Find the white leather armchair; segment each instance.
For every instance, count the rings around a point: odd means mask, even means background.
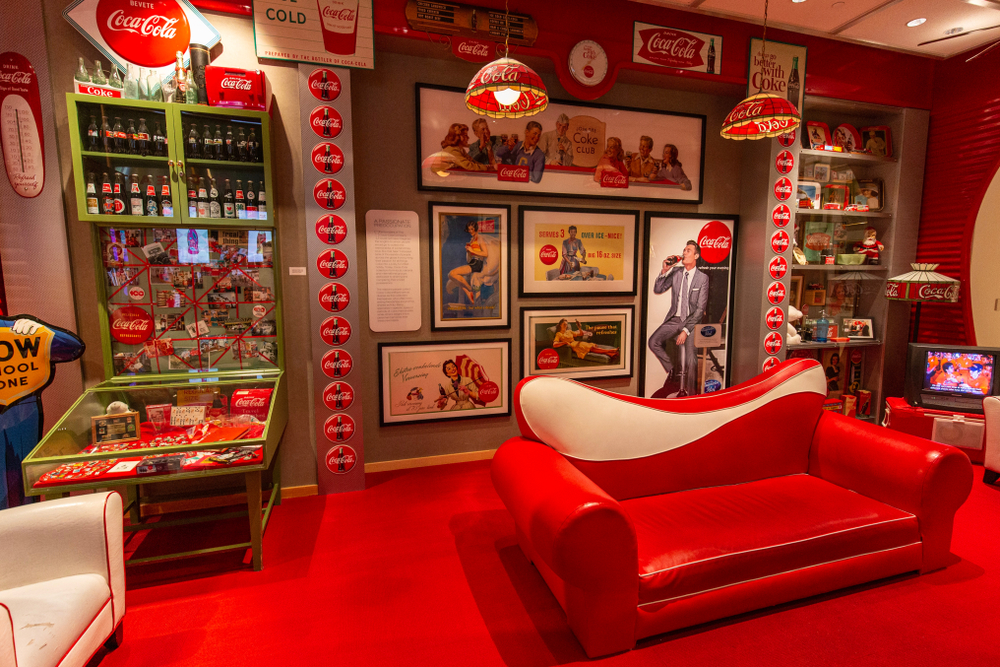
[[[1000,398],[991,396],[984,399],[985,432],[984,477],[984,482],[988,484],[996,484],[1000,475]]]
[[[125,591],[121,497],[117,493],[109,492],[53,500],[0,511],[0,667],[83,667],[104,643],[113,648],[121,643],[123,617],[125,613]]]

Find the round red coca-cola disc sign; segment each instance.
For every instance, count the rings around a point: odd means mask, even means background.
[[[319,106],[312,110],[310,117],[310,125],[315,133],[319,136],[325,138],[335,138],[340,134],[343,128],[343,122],[340,113],[332,107],[326,106]]]
[[[346,414],[338,414],[330,416],[325,422],[324,427],[325,436],[331,441],[336,443],[350,440],[353,436],[355,432],[355,424],[353,418]],[[334,449],[337,449],[336,444]]]
[[[728,226],[721,222],[713,220],[705,225],[698,234],[698,244],[700,248],[700,257],[709,264],[719,264],[728,258],[732,245],[732,233]]]
[[[542,263],[546,265],[552,265],[558,260],[559,254],[555,246],[547,243],[539,252],[539,258]]]
[[[337,99],[341,92],[341,81],[339,77],[333,70],[325,68],[319,68],[311,72],[308,81],[309,90],[315,98],[324,101],[332,101]]]
[[[340,243],[346,238],[347,232],[347,226],[344,220],[340,216],[333,214],[329,214],[321,217],[316,224],[316,233],[318,238],[323,242],[329,245],[335,245]]]
[[[326,458],[326,464],[329,471],[335,474],[345,474],[351,471],[355,466],[357,462],[357,455],[355,450],[348,445],[338,445],[333,446],[327,453]],[[353,421],[350,423],[352,436],[353,434]]]
[[[343,168],[344,162],[344,156],[340,148],[335,144],[331,142],[323,142],[316,145],[312,150],[311,157],[313,166],[318,172],[326,174],[335,174]]]
[[[113,311],[110,320],[110,328],[112,337],[123,344],[136,345],[146,342],[152,334],[154,329],[154,321],[150,314],[141,308],[134,306],[124,306]]]
[[[175,0],[99,0],[95,12],[97,25],[100,35],[112,50],[125,60],[143,67],[161,67],[174,63],[176,51],[187,52],[191,38],[190,26],[181,5]]]

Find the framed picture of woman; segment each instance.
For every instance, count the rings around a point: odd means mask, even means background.
[[[618,307],[542,307],[521,309],[521,377],[533,375],[551,375],[579,380],[621,377],[632,377],[634,305]]]
[[[495,205],[456,205],[439,202],[429,202],[432,330],[510,328],[510,265],[508,236],[510,207]]]

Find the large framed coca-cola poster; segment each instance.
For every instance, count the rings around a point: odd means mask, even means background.
[[[639,210],[611,210],[521,206],[519,210],[519,293],[520,297],[583,296],[636,296]]]
[[[639,376],[639,395],[658,398],[694,395],[713,392],[728,386],[732,335],[732,313],[735,290],[735,265],[738,217],[703,214],[679,214],[646,212],[645,235],[647,246],[645,257]]]
[[[418,161],[418,188],[422,190],[452,190],[652,201],[697,204],[703,200],[705,116],[701,115],[552,100],[544,112],[525,118],[489,118],[477,115],[465,106],[463,89],[422,84],[416,85]]]
[[[424,343],[379,343],[378,348],[379,372],[380,426],[397,424],[511,415],[511,379],[510,338],[502,339]]]
[[[765,48],[762,40],[753,37],[750,42],[750,49],[748,61],[748,96],[761,92],[773,94],[789,100],[801,113],[805,92],[807,47],[768,40]]]
[[[642,64],[688,70],[712,74],[721,74],[723,36],[695,32],[674,28],[639,22],[634,22],[633,47],[633,62]]]
[[[253,11],[256,54],[258,58],[297,61],[343,67],[372,69],[374,65],[373,13],[372,0],[301,0],[297,2],[285,0],[253,0]]]
[[[508,237],[510,214],[510,206],[454,205],[438,202],[429,202],[432,329],[510,328],[510,250]]]

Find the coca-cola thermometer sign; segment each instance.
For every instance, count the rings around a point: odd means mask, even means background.
[[[0,55],[0,133],[7,176],[13,190],[22,197],[33,198],[41,193],[45,180],[43,134],[39,87],[36,73],[28,59],[17,52],[6,52]]]
[[[634,26],[633,45],[633,62],[679,69],[685,69],[716,74],[720,73],[720,64],[722,60],[722,36],[712,35],[636,22]]]

